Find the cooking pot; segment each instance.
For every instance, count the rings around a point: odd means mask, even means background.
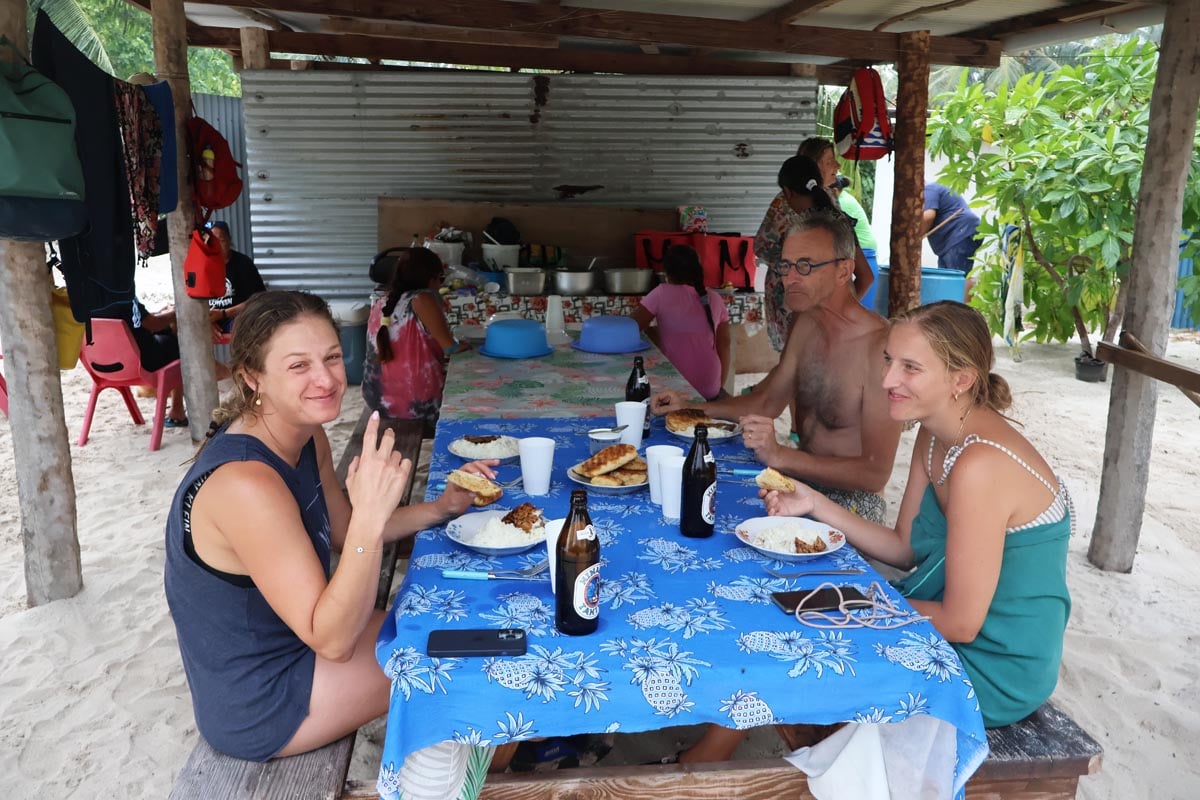
[[[628,294],[645,295],[650,289],[654,275],[652,270],[648,269],[629,268],[627,269],[607,269],[603,271],[605,289],[608,294]]]
[[[556,294],[565,295],[586,295],[595,292],[595,273],[588,271],[572,271],[559,269],[553,272],[554,290]]]
[[[544,292],[546,276],[544,270],[533,268],[510,268],[505,271],[507,282],[508,293],[515,296],[530,295],[540,295]]]

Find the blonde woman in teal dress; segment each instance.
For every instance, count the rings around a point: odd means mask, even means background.
[[[1007,381],[991,372],[994,360],[991,336],[982,315],[962,303],[944,301],[917,308],[894,320],[885,353],[883,381],[893,419],[920,422],[907,483],[895,529],[862,520],[804,485],[790,494],[763,493],[769,514],[810,516],[842,531],[862,553],[912,572],[896,586],[920,613],[925,614],[957,651],[974,686],[986,727],[1015,723],[1037,709],[1052,693],[1057,679],[1070,604],[1065,573],[1072,514],[1068,492],[1039,453],[1002,413],[1012,404]]]

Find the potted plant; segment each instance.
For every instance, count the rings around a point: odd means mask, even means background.
[[[1148,42],[1130,41],[1116,47],[1085,54],[1080,66],[1064,66],[1051,75],[1028,74],[992,92],[963,76],[956,91],[938,98],[943,111],[930,122],[930,151],[949,160],[941,179],[955,191],[974,184],[976,201],[988,204],[979,233],[996,243],[1005,227],[1014,225],[1021,231],[1025,258],[1024,304],[1029,308],[1023,337],[1043,341],[1066,341],[1075,333],[1082,348],[1075,362],[1080,380],[1104,380],[1107,365],[1094,359],[1093,332],[1099,331],[1103,341],[1113,341],[1123,317],[1124,283],[1131,259],[1135,214],[1146,142],[1157,52]],[[999,334],[1002,330],[1003,264],[984,263],[974,301]],[[1195,229],[1200,211],[1196,182],[1190,182],[1184,212],[1184,228]],[[1193,174],[1200,174],[1200,155],[1193,155]]]

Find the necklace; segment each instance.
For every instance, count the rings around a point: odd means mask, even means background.
[[[946,448],[946,453],[943,462],[943,468],[941,477],[936,480],[936,485],[942,486],[948,478],[949,474],[957,459],[961,454],[964,448],[961,443],[963,431],[965,427],[965,423],[975,405],[971,404],[962,418],[953,444]]]

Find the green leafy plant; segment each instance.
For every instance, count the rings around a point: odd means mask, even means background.
[[[1029,73],[993,91],[963,75],[955,92],[938,97],[942,112],[930,121],[929,150],[949,160],[939,180],[958,192],[973,184],[977,201],[987,204],[980,230],[986,245],[995,244],[1007,225],[1015,225],[1024,233],[1026,321],[1030,326],[1022,338],[1065,341],[1077,333],[1086,356],[1093,356],[1091,333],[1098,330],[1108,342],[1116,333],[1123,311],[1122,287],[1131,261],[1134,223],[1149,121],[1149,106],[1157,62],[1157,48],[1141,40],[1132,40],[1112,48],[1089,52],[1079,65],[1064,66],[1053,74]],[[984,262],[976,302],[1000,333],[997,312],[1004,265]],[[1200,151],[1193,150],[1191,175],[1185,197],[1183,221],[1185,230],[1197,230],[1200,223],[1200,198],[1195,177],[1200,176]]]

